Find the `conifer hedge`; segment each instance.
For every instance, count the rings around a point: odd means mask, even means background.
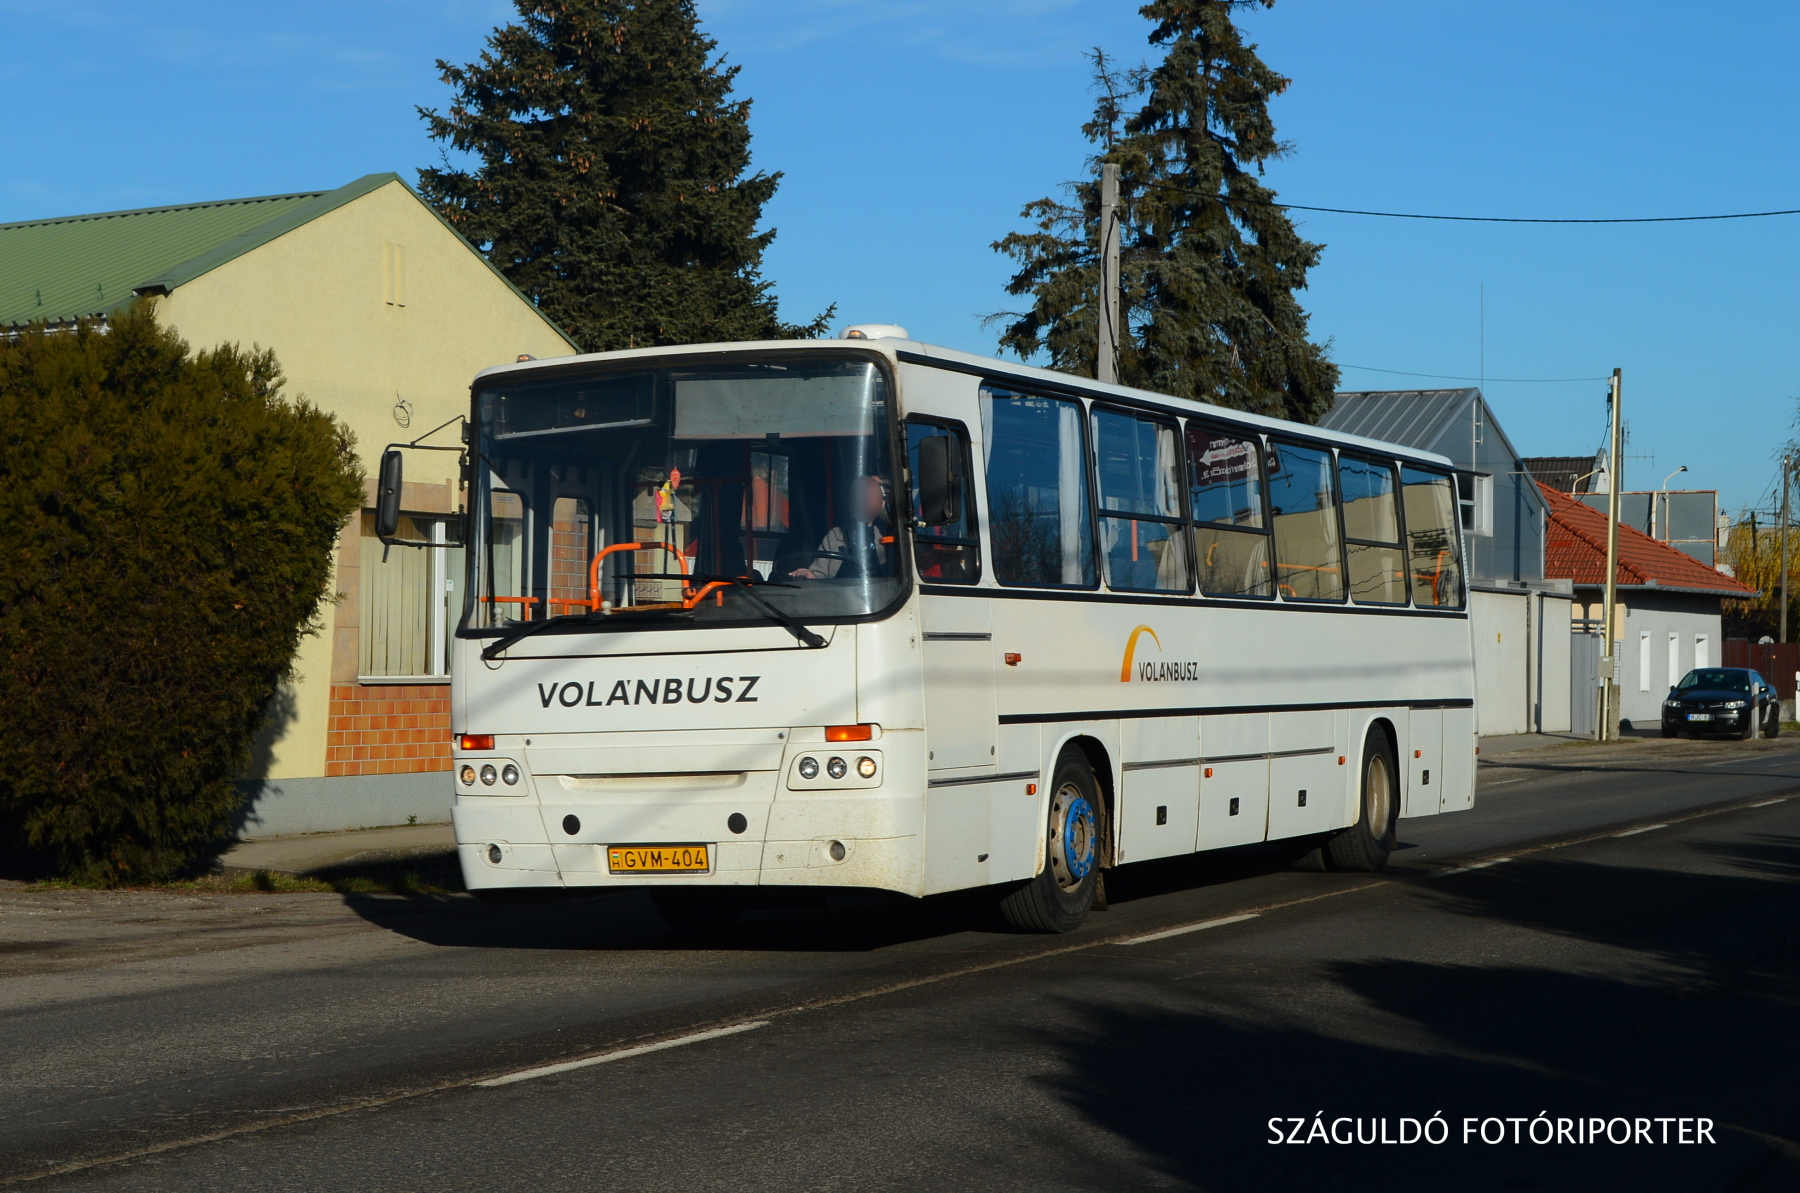
[[[232,781],[243,772],[266,710],[329,590],[331,549],[342,520],[360,505],[362,478],[351,435],[338,420],[301,399],[284,398],[274,353],[227,346],[197,353],[157,322],[147,301],[117,316],[110,325],[55,333],[36,327],[0,344],[0,696],[0,848],[45,853],[70,879],[105,884],[158,879],[179,871],[228,828],[245,800]]]

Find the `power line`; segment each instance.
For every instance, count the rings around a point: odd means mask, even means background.
[[[1498,217],[1405,213],[1311,206],[1223,196],[1212,196],[1230,202],[1306,211],[1376,217],[1424,220],[1529,224],[1638,224],[1727,220],[1800,215],[1800,209],[1705,215],[1661,217],[1563,218]]]
[[[1432,379],[1487,382],[1528,383],[1564,383],[1606,381],[1610,380],[1609,376],[1552,379],[1536,378],[1531,379],[1491,377],[1484,378],[1464,376],[1429,374],[1377,368],[1334,362],[1339,367],[1395,375]]]

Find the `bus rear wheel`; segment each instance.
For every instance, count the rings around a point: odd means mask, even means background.
[[[1006,893],[999,905],[1003,919],[1016,930],[1038,933],[1067,933],[1079,927],[1094,904],[1099,875],[1101,798],[1097,781],[1085,756],[1077,747],[1064,750],[1054,769],[1046,834],[1045,864],[1036,878]]]
[[[1371,726],[1365,739],[1361,768],[1360,814],[1356,824],[1333,838],[1323,847],[1332,870],[1376,872],[1384,868],[1395,843],[1399,804],[1398,770],[1391,745],[1381,727]]]

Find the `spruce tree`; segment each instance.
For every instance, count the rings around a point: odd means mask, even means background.
[[[586,351],[687,343],[818,336],[824,332],[831,310],[804,326],[783,323],[759,263],[775,232],[755,227],[781,175],[748,172],[750,162],[749,100],[730,96],[737,71],[715,55],[716,42],[700,31],[693,0],[514,0],[521,20],[495,30],[478,62],[460,67],[438,61],[440,76],[456,93],[446,113],[420,108],[432,138],[480,161],[467,170],[451,163],[420,171],[420,191],[464,236]]]
[[[1311,424],[1329,410],[1338,370],[1307,337],[1307,316],[1296,297],[1324,247],[1304,240],[1261,177],[1266,164],[1291,152],[1276,136],[1267,103],[1290,83],[1264,64],[1233,23],[1233,10],[1275,0],[1154,0],[1139,11],[1155,25],[1148,40],[1167,49],[1161,64],[1120,71],[1098,50],[1093,57],[1100,100],[1082,131],[1099,149],[1090,165],[1120,165],[1122,301],[1120,380],[1127,384]],[[1021,265],[1006,289],[1033,298],[1029,311],[1003,314],[1002,347],[1027,358],[1044,349],[1056,369],[1092,376],[1097,338],[1099,185],[1091,181],[1073,185],[1074,201],[1037,200],[1022,211],[1036,230],[1009,235],[993,245]]]

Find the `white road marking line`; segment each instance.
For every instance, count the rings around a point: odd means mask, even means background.
[[[736,1034],[767,1026],[768,1020],[740,1024],[692,1034],[646,1045],[619,1050],[587,1058],[528,1069],[473,1083],[476,1087],[489,1088],[638,1056],[675,1047]]]
[[[1433,878],[1439,878],[1481,869],[1511,861],[1511,857],[1501,857],[1436,872],[1429,877]]]
[[[1762,807],[1785,802],[1792,797],[1783,796],[1750,804],[1746,807],[1753,808]]]
[[[1666,823],[1659,823],[1635,828],[1612,834],[1613,837],[1626,837],[1670,826]]]
[[[1258,913],[1245,913],[1186,925],[1141,936],[1110,942],[1119,945],[1134,945],[1151,942],[1183,934],[1205,930],[1258,918]]]

